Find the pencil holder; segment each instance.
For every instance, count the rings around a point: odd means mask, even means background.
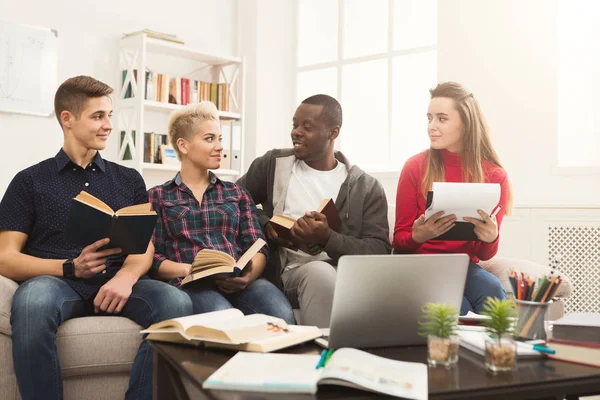
[[[538,302],[519,300],[515,300],[516,304],[517,304],[519,316],[517,321],[516,334],[525,338],[546,340],[545,321],[548,307],[553,301],[543,302]]]

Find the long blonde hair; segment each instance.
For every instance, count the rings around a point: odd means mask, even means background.
[[[439,83],[435,88],[430,89],[431,98],[442,97],[452,99],[464,126],[464,132],[462,138],[462,150],[461,154],[464,182],[484,183],[484,174],[482,166],[482,160],[486,160],[502,167],[500,160],[491,142],[488,125],[478,102],[473,95],[456,82]],[[422,184],[422,191],[425,198],[433,182],[444,182],[445,174],[442,157],[439,150],[431,148],[427,152],[427,165]],[[509,214],[512,208],[512,190],[510,182],[505,214]]]

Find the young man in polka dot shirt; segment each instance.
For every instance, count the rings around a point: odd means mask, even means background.
[[[11,319],[14,369],[22,399],[62,399],[62,379],[56,345],[56,333],[59,325],[68,319],[93,315],[117,315],[127,317],[145,327],[162,320],[192,314],[191,300],[185,293],[165,283],[149,279],[145,276],[151,265],[153,255],[150,249],[145,254],[123,256],[120,249],[98,250],[109,242],[106,238],[82,248],[64,240],[64,232],[72,199],[83,189],[116,209],[148,201],[145,184],[138,171],[104,160],[98,152],[105,148],[112,129],[111,118],[112,112],[111,87],[86,75],[67,79],[59,88],[55,96],[55,112],[64,134],[64,144],[56,155],[18,173],[10,184],[0,204],[0,274],[21,284],[13,296]],[[152,398],[152,355],[148,344],[144,341],[138,351],[133,366],[126,398]]]

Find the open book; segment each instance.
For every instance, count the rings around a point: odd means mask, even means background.
[[[425,220],[428,220],[431,216],[440,211],[445,211],[444,216],[454,214],[457,218],[455,226],[447,232],[433,239],[436,240],[474,241],[479,240],[474,232],[474,224],[463,220],[464,216],[481,219],[481,217],[476,210],[482,210],[490,215],[498,205],[500,200],[501,190],[500,185],[495,183],[465,183],[443,182],[433,182],[432,189],[428,194],[425,213]]]
[[[234,276],[239,276],[241,272],[254,256],[266,243],[264,240],[259,238],[240,258],[237,262],[230,255],[220,251],[211,249],[204,249],[197,253],[192,265],[191,273],[182,280],[182,286],[190,282],[210,276],[223,273],[230,274]]]
[[[299,393],[316,394],[318,385],[337,385],[351,387],[408,399],[428,399],[428,372],[426,364],[391,360],[370,354],[364,351],[350,348],[343,348],[334,352],[324,367],[316,370],[316,366],[320,359],[320,355],[276,354],[255,354],[239,352],[203,382],[203,389],[216,389],[282,393]]]
[[[122,208],[115,212],[106,204],[94,196],[82,190],[77,196],[73,199],[64,235],[66,240],[81,246],[86,246],[104,238],[110,238],[109,244],[99,249],[122,248],[122,254],[141,254],[146,252],[156,223],[157,215],[151,208],[151,203],[139,204]]]
[[[341,220],[339,216],[333,199],[327,198],[322,201],[316,211],[325,215],[329,226],[334,232],[340,232],[342,224]],[[291,231],[296,219],[285,215],[277,214],[270,219],[272,226],[279,236],[291,242],[294,242]],[[291,249],[295,251],[302,246],[297,246]]]
[[[281,319],[261,314],[244,315],[238,308],[182,317],[164,321],[153,325],[140,332],[149,334],[146,339],[150,340],[216,347],[255,352],[266,352],[278,350],[311,340],[321,336],[320,330],[313,326],[300,326],[288,325]]]

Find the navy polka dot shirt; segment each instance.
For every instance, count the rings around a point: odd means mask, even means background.
[[[82,168],[71,161],[66,153],[61,149],[55,157],[45,160],[18,173],[11,182],[0,204],[0,230],[18,231],[29,235],[22,253],[41,258],[52,259],[76,258],[81,252],[82,248],[64,240],[64,233],[72,200],[80,191],[84,190],[105,202],[114,210],[127,206],[147,202],[145,183],[137,171],[103,159],[98,152],[87,168]],[[95,295],[101,286],[114,276],[123,263],[124,256],[111,256],[107,262],[106,271],[86,280],[63,279],[84,298],[88,299]]]

